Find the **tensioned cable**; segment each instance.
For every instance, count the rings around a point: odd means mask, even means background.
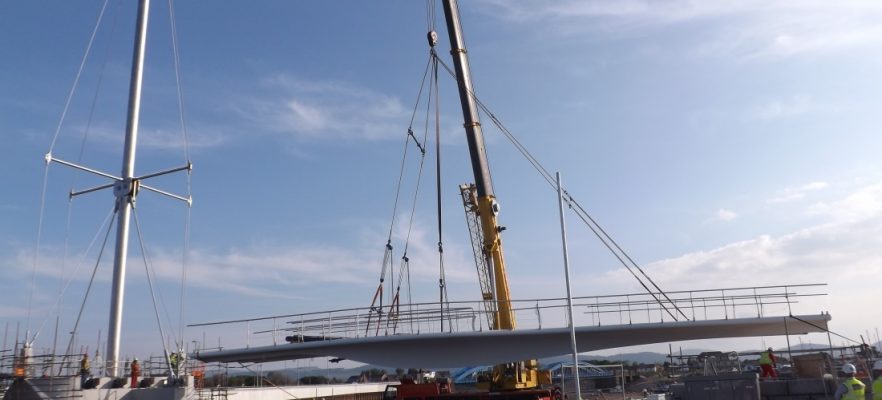
[[[434,31],[436,24],[436,2],[433,0],[426,0],[427,12],[427,25],[428,31]]]
[[[382,263],[380,277],[381,286],[385,279],[388,266],[392,270],[391,254],[392,248],[392,236],[397,219],[397,209],[399,204],[410,140],[413,139],[421,154],[420,172],[419,176],[421,176],[422,170],[422,161],[425,156],[425,149],[413,133],[413,125],[425,87],[431,61],[431,57],[427,61],[416,98],[407,130],[396,186],[392,212],[387,237],[386,249]],[[404,253],[402,259],[406,259],[408,244],[412,222],[413,211],[412,211]],[[394,301],[394,295],[390,289],[390,307],[392,307],[391,302]],[[399,281],[397,290],[400,289],[401,281],[399,272]],[[412,209],[416,207],[415,202]],[[420,184],[417,184],[417,191]],[[401,268],[406,268],[403,264]]]
[[[47,154],[51,154],[53,150],[59,135],[68,110],[80,79],[100,25],[109,0],[105,0],[102,6],[81,61],[73,83],[67,98],[60,118],[51,142],[49,150]],[[30,330],[30,322],[32,309],[33,295],[35,290],[36,280],[36,273],[42,236],[42,231],[45,208],[45,201],[49,167],[49,159],[47,158],[44,169],[44,174],[41,195],[36,244],[33,257],[33,268],[30,291],[28,302],[26,324],[27,329]]]
[[[99,13],[97,20],[93,29],[88,43],[80,64],[73,84],[69,92],[65,105],[50,146],[49,153],[51,153],[56,143],[68,110],[77,87],[96,36],[105,12],[109,0],[105,0]]]
[[[184,99],[180,61],[180,53],[174,8],[174,0],[168,0],[169,15],[171,30],[174,66],[176,80],[179,115],[179,120],[184,146],[185,157],[187,162],[190,163],[189,135],[185,118]],[[182,269],[180,299],[179,322],[179,336],[183,341],[184,335],[184,325],[183,321],[184,317],[185,291],[189,258],[191,218],[191,208],[188,203],[185,220],[184,247],[182,257]],[[187,173],[187,194],[188,198],[192,198],[192,178],[189,170]],[[182,342],[177,344],[180,350],[183,346]]]
[[[421,154],[421,157],[425,158],[425,152],[424,148],[413,134],[413,124],[422,98],[422,94],[425,89],[429,66],[431,59],[426,64],[408,127],[401,159],[399,173],[395,189],[394,202],[385,247],[381,268],[378,286],[371,304],[371,310],[377,312],[378,318],[377,324],[378,330],[381,323],[383,303],[383,298],[382,294],[387,271],[393,274],[390,286],[394,287],[394,277],[392,255],[393,248],[392,243],[392,237],[398,214],[397,210],[399,205],[403,182],[406,162],[408,154],[409,144],[412,137]],[[390,307],[395,307],[395,294],[393,290],[389,290],[390,302]],[[406,255],[407,243],[405,243],[405,253],[402,259],[406,259]],[[374,309],[374,306],[379,298],[379,307]],[[368,330],[370,326],[370,316],[368,320]]]
[[[408,299],[408,305],[412,304],[412,296],[408,253],[410,240],[412,233],[419,193],[421,188],[422,176],[424,170],[426,153],[425,148],[413,134],[412,129],[408,127],[408,135],[413,137],[416,144],[420,151],[420,160],[412,202],[411,212],[409,218],[407,232],[404,245],[398,277],[399,286],[396,289],[396,295],[400,294],[400,288],[402,281],[406,279],[406,283]],[[423,133],[423,144],[427,143],[429,128],[429,116],[432,100],[433,87],[430,83],[427,95],[426,110]],[[423,82],[424,82],[432,59],[430,58],[424,73]],[[416,108],[409,124],[412,126],[415,115]],[[422,84],[420,92],[422,94]]]
[[[81,165],[84,157],[86,145],[89,135],[103,81],[104,75],[110,56],[111,48],[109,40],[105,49],[104,59],[100,68],[94,94],[92,100],[88,117],[84,130],[76,163]],[[73,206],[73,197],[69,196],[68,201],[65,228],[63,257],[61,263],[61,278],[65,276],[67,261],[69,254],[70,234],[70,230],[72,222]],[[113,38],[119,18],[119,13],[114,13],[109,36]],[[61,305],[60,301],[67,286],[63,284],[56,307],[60,310]],[[72,177],[71,187],[69,193],[73,193],[77,180],[77,174]],[[85,254],[87,255],[97,237],[97,231],[96,235]],[[73,273],[79,270],[79,264]],[[42,323],[45,324],[46,320]]]
[[[638,281],[659,303],[672,318],[677,319],[661,302],[624,260],[623,255],[651,284],[675,309],[681,315],[688,320],[688,318],[664,292],[618,244],[581,206],[568,192],[564,191],[566,195],[565,199],[570,207],[574,204],[578,207],[576,214],[614,255]],[[490,118],[490,119],[528,160],[546,180],[553,189],[557,189],[551,175],[527,149],[517,139],[473,92],[469,92],[478,105]],[[455,77],[455,73],[442,61],[441,62],[450,75]],[[614,246],[623,256],[619,256],[613,248]],[[607,243],[607,239],[611,244]]]
[[[589,228],[639,282],[655,299],[655,295],[625,261],[626,258],[671,305],[678,313],[688,320],[687,316],[643,270],[594,219],[568,192],[564,191],[566,195],[565,199],[572,209],[573,203],[578,209],[576,213]],[[552,189],[556,189],[556,185],[552,176],[530,152],[514,136],[477,96],[474,92],[470,92],[477,105],[491,120],[497,127],[534,167],[546,181]],[[440,59],[441,64],[450,75],[455,78],[455,72]],[[677,319],[664,305],[660,299],[656,298],[659,303],[672,318]],[[617,255],[617,250],[622,256]]]
[[[844,339],[858,344],[864,344],[863,342],[859,342],[855,340],[842,335],[826,328],[817,325],[809,321],[804,320],[791,314],[789,317],[797,320],[811,326],[816,328]]]
[[[105,250],[110,234],[113,223],[117,215],[116,209],[114,209],[109,223],[107,227],[106,233],[93,268],[92,273],[76,318],[73,329],[71,331],[71,337],[69,341],[68,347],[65,353],[68,355],[71,353],[75,336],[78,331],[78,327],[82,317],[86,304],[89,295],[99,266]]]
[[[166,346],[164,332],[162,326],[160,315],[157,305],[156,295],[155,294],[153,280],[149,266],[149,262],[137,213],[133,207],[132,213],[134,220],[138,239],[147,277],[154,312],[158,328],[160,332],[162,347],[165,353],[168,354],[168,350]],[[172,339],[177,343],[177,337]]]
[[[425,153],[422,146],[413,135],[412,130],[413,123],[416,117],[417,110],[421,101],[423,91],[431,62],[430,58],[426,64],[415,104],[413,109],[408,127],[408,131],[405,140],[402,159],[400,165],[399,177],[397,182],[393,208],[392,212],[391,221],[388,233],[388,240],[391,241],[392,234],[397,215],[397,211],[405,167],[408,150],[408,145],[411,138],[412,137],[423,154]]]
[[[434,99],[435,120],[436,164],[436,190],[437,212],[438,240],[439,272],[439,301],[441,313],[440,317],[441,331],[444,332],[444,308],[448,298],[445,276],[444,261],[443,253],[442,216],[441,173],[441,152],[440,129],[440,110],[439,97],[440,89],[438,83],[438,57],[433,57]],[[448,327],[452,333],[452,321]]]
[[[177,90],[177,97],[179,112],[179,120],[183,137],[184,143],[185,158],[190,161],[189,136],[186,126],[184,104],[184,96],[182,82],[180,55],[174,7],[174,0],[168,0],[169,14],[171,33],[174,66]]]
[[[110,211],[107,215],[97,229],[90,242],[88,247],[82,255],[74,270],[63,286],[56,298],[55,302],[35,333],[31,340],[35,341],[41,332],[47,322],[52,311],[58,308],[64,295],[77,275],[77,273],[84,263],[85,259],[91,251],[98,239],[100,234],[105,226],[110,221],[115,212],[112,207]]]
[[[159,300],[159,306],[162,308],[163,314],[166,318],[167,326],[173,326],[171,319],[171,315],[165,302],[165,297],[162,295],[161,288],[157,283],[155,290],[158,294]],[[143,237],[139,228],[138,233],[138,237],[141,242],[142,256],[148,264],[148,266],[153,264],[149,260],[149,255],[146,250],[146,246],[143,241]],[[176,346],[182,346],[183,338],[179,341],[175,334],[175,330],[170,330],[172,335],[171,339],[174,341]],[[152,279],[156,280],[155,275],[156,275],[155,271],[149,270],[153,273],[148,272],[148,279]],[[132,212],[137,220],[137,211],[133,206]],[[153,288],[151,285],[151,295],[153,295]],[[162,329],[160,332],[162,336]]]

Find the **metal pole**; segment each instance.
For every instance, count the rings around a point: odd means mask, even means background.
[[[789,336],[788,319],[789,317],[784,317],[785,338],[786,338],[787,349],[789,360],[792,366],[793,360],[791,345]]]
[[[53,341],[53,347],[51,355],[49,358],[50,362],[49,363],[49,367],[50,387],[51,385],[52,379],[55,375],[53,371],[54,365],[56,359],[57,353],[58,332],[60,321],[60,316],[56,316],[56,320],[55,325]]]
[[[567,297],[567,306],[569,318],[569,322],[573,363],[573,370],[577,400],[581,400],[581,391],[579,373],[579,367],[577,345],[575,333],[574,313],[573,315],[571,288],[569,271],[568,252],[566,230],[565,218],[563,202],[563,195],[560,172],[556,172],[556,177],[558,193],[558,197],[563,255],[565,274]]]
[[[116,377],[118,372],[120,337],[122,317],[130,217],[132,206],[137,189],[137,183],[133,180],[140,107],[141,91],[149,9],[149,0],[140,0],[135,38],[129,96],[127,123],[121,178],[114,186],[118,219],[110,316],[107,350],[107,376]]]
[[[7,343],[9,328],[9,322],[7,321],[5,325],[5,328],[3,341],[2,350],[5,351],[7,350]],[[0,358],[0,373],[4,372],[6,364],[5,360],[6,360],[7,357],[3,356],[5,357]],[[14,356],[14,352],[12,355]]]

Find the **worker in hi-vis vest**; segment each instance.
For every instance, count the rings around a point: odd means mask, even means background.
[[[874,363],[873,370],[875,378],[872,384],[872,388],[873,400],[882,400],[882,360],[878,360]]]
[[[842,372],[846,375],[846,379],[840,384],[834,395],[835,400],[865,400],[865,384],[855,377],[856,369],[853,364],[847,363],[842,368]]]
[[[81,378],[80,380],[81,386],[79,386],[83,389],[88,379],[91,374],[89,361],[88,354],[84,353],[80,363],[80,374]]]
[[[761,370],[761,378],[770,377],[777,378],[776,365],[776,359],[774,355],[771,346],[766,350],[761,353],[759,362]]]

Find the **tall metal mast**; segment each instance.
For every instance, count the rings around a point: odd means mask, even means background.
[[[132,206],[138,191],[139,181],[134,178],[135,157],[139,119],[144,57],[145,53],[149,8],[149,0],[140,0],[137,20],[130,86],[125,143],[121,179],[114,184],[113,191],[116,198],[116,208],[118,215],[114,268],[107,351],[107,376],[118,376],[120,336],[123,306],[130,217]]]
[[[464,123],[470,154],[477,193],[479,214],[482,224],[484,243],[484,249],[493,261],[494,280],[497,305],[498,304],[494,329],[510,330],[515,328],[507,277],[499,232],[501,231],[496,218],[499,209],[493,191],[491,179],[477,107],[474,99],[468,59],[462,34],[457,0],[444,0],[443,5],[453,61],[457,78],[460,98],[464,119]]]
[[[107,376],[117,376],[119,369],[119,348],[124,295],[130,218],[137,194],[142,189],[185,202],[188,206],[192,205],[192,199],[189,195],[185,197],[144,184],[145,180],[181,171],[192,172],[192,164],[188,161],[182,166],[138,176],[134,176],[143,71],[145,55],[149,7],[150,0],[139,0],[128,105],[126,134],[124,145],[121,175],[118,176],[56,157],[50,152],[45,155],[46,164],[53,162],[111,180],[113,182],[85,189],[70,192],[70,198],[111,188],[115,197],[115,212],[117,212],[117,229],[112,292],[108,334],[106,372]]]

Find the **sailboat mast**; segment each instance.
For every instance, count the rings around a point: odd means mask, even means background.
[[[122,180],[117,182],[114,187],[118,216],[112,292],[107,350],[107,375],[113,377],[118,376],[120,337],[122,318],[128,245],[130,215],[138,188],[138,182],[134,178],[135,159],[140,108],[143,70],[149,9],[149,0],[139,0],[130,86],[126,133],[121,176]]]

